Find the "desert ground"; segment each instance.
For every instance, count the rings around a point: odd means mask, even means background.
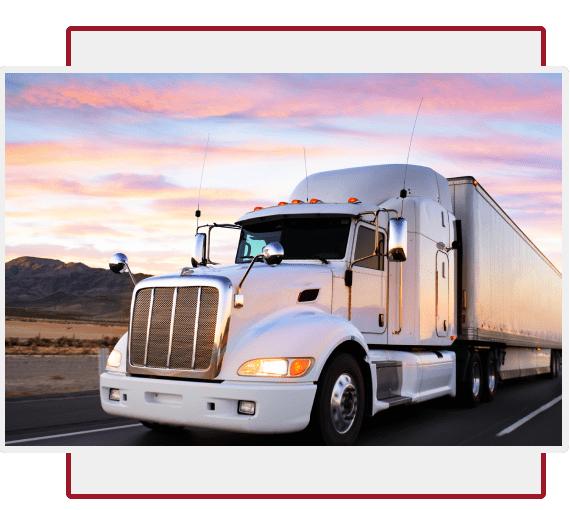
[[[22,339],[39,338],[55,340],[63,337],[71,339],[90,340],[97,340],[107,337],[120,337],[128,330],[128,324],[123,324],[119,325],[110,323],[104,323],[73,321],[53,320],[35,320],[15,318],[7,318],[5,322],[5,338],[18,338]]]
[[[5,323],[5,369],[6,397],[60,393],[94,390],[98,388],[99,372],[99,350],[104,349],[103,356],[107,355],[118,340],[128,329],[128,324],[49,319],[34,319],[15,317],[7,317]]]
[[[99,384],[99,360],[98,355],[55,356],[51,355],[6,355],[5,360],[5,397],[11,397],[48,394],[65,393],[96,390]]]

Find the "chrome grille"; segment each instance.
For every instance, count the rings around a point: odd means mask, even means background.
[[[210,366],[214,347],[219,297],[219,289],[212,287],[158,287],[139,290],[136,296],[133,312],[130,343],[130,362],[133,366],[153,368],[185,370],[207,370]]]

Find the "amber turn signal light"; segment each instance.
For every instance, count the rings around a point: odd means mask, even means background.
[[[298,376],[303,374],[307,370],[310,365],[310,359],[296,359],[290,364],[289,373],[292,377]]]

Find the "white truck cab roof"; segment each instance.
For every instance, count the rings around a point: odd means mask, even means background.
[[[255,221],[267,221],[296,216],[318,215],[323,216],[347,216],[354,217],[363,212],[374,210],[387,201],[399,197],[402,189],[406,190],[408,197],[423,197],[433,200],[452,213],[451,196],[447,179],[432,169],[424,166],[399,164],[385,164],[336,170],[316,173],[298,183],[288,201],[299,200],[306,203],[289,204],[278,206],[268,207],[247,213],[235,222],[242,225]],[[307,203],[307,188],[310,201],[313,197],[323,203]],[[358,202],[348,203],[349,198],[358,198]]]

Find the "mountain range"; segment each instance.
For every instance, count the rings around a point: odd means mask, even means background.
[[[34,257],[20,257],[5,263],[5,299],[6,315],[85,319],[96,320],[128,320],[133,286],[131,279],[127,273],[115,274],[106,269],[92,268],[82,263],[65,263],[59,260]],[[133,276],[137,282],[152,275],[140,273]]]

